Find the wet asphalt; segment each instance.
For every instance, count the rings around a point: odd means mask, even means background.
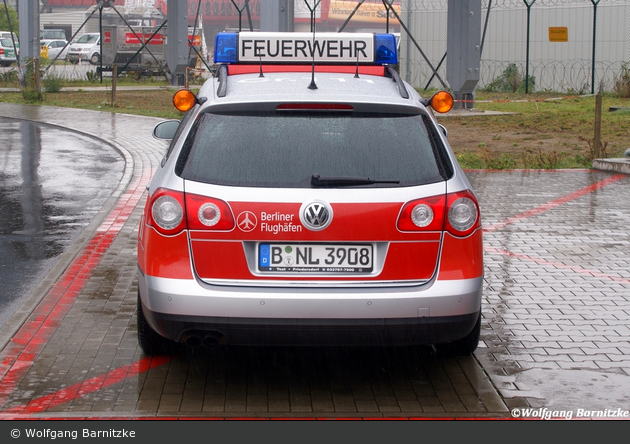
[[[467,173],[479,198],[484,223],[485,273],[482,343],[473,356],[459,358],[436,355],[431,348],[325,349],[246,348],[185,350],[173,356],[147,357],[137,348],[135,306],[137,288],[135,238],[146,186],[167,145],[152,139],[150,132],[157,119],[55,108],[0,104],[0,115],[58,126],[103,140],[115,149],[124,167],[115,186],[97,213],[65,247],[54,265],[0,330],[0,418],[266,418],[291,417],[326,418],[510,418],[553,411],[591,419],[589,412],[630,409],[630,279],[627,272],[630,261],[630,201],[626,198],[630,183],[627,175],[591,170],[549,171],[476,171]]]
[[[120,181],[124,166],[123,160],[113,147],[101,140],[88,137],[79,133],[28,121],[0,118],[0,132],[2,139],[0,146],[0,212],[3,222],[0,226],[0,298],[0,326],[4,325],[29,294],[50,270],[68,245],[70,245],[100,210]]]

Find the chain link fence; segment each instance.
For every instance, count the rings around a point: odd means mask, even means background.
[[[546,92],[586,93],[611,91],[630,58],[630,0],[482,0],[482,31],[485,35],[481,58],[480,80],[477,89],[511,86],[516,90],[523,90],[527,84],[529,91]],[[403,0],[401,18],[434,66],[438,66],[446,51],[447,0]],[[433,78],[433,73],[422,57],[415,53],[416,47],[403,34],[401,44],[401,74],[414,86],[420,88],[442,86]],[[550,41],[550,28],[566,28],[567,42]],[[446,60],[438,70],[439,76],[446,77]]]
[[[630,0],[482,0],[482,34],[484,38],[481,57],[480,80],[476,89],[493,89],[524,90],[527,86],[527,92],[545,92],[549,91],[579,94],[612,91],[616,81],[630,63]],[[396,8],[404,27],[394,19],[390,20],[390,31],[400,32],[400,74],[416,88],[442,87],[431,67],[435,68],[441,79],[446,79],[447,17],[448,0],[384,0],[387,4]],[[230,10],[230,16],[220,27],[204,25],[206,42],[213,43],[215,33],[225,29],[239,29],[239,15],[234,1],[189,0],[190,11],[213,11],[212,4],[224,3],[225,11]],[[333,1],[300,0],[295,3],[296,26],[304,26],[305,17],[309,16],[314,5],[318,4],[314,12],[318,31],[337,31],[341,26],[339,19],[336,23],[321,21],[322,11],[316,9],[332,5]],[[61,65],[47,66],[52,60],[43,59],[41,64],[47,75],[71,80],[93,78],[97,67],[84,62],[80,65]],[[86,32],[98,32],[99,14],[95,13],[85,22],[79,34]],[[260,2],[251,0],[253,28],[260,27]],[[566,42],[550,41],[550,28],[566,29]],[[361,25],[354,18],[349,20],[347,31],[366,30],[366,24]],[[365,0],[358,9],[373,7],[375,3],[383,4],[383,0]],[[370,29],[380,32],[385,32],[385,25],[372,23]],[[353,10],[360,2],[355,0],[335,3],[348,5]],[[243,28],[248,29],[248,21],[243,14]],[[243,10],[244,0],[235,2]],[[420,47],[423,54],[415,47],[414,39]]]

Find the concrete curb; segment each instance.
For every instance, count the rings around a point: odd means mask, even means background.
[[[630,158],[625,157],[623,158],[597,159],[594,159],[592,163],[592,168],[597,170],[608,171],[617,173],[626,174],[630,175]]]

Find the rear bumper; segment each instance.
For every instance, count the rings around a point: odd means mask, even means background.
[[[155,331],[170,339],[181,341],[190,335],[214,335],[231,344],[255,344],[278,345],[317,343],[335,345],[384,344],[428,344],[448,342],[464,337],[473,327],[481,309],[483,278],[441,281],[437,280],[421,286],[406,287],[293,289],[289,288],[256,288],[209,286],[192,279],[169,279],[148,276],[139,271],[139,291],[147,321]]]

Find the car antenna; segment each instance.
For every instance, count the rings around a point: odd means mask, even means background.
[[[312,50],[312,73],[311,82],[307,89],[314,90],[318,88],[315,82],[315,17],[315,11],[321,0],[317,1],[312,8],[306,0],[305,2],[310,11],[311,15],[311,28],[313,35],[313,42],[311,50]]]
[[[356,69],[354,78],[359,78],[359,56],[360,52],[358,51],[357,50],[357,54]]]
[[[260,65],[259,64],[260,68],[260,71],[259,78],[263,78],[264,77],[263,73],[262,62],[262,55],[260,55],[259,57],[260,63],[259,61]]]
[[[309,89],[313,90],[318,89],[318,88],[315,82],[315,31],[313,28],[313,37],[312,58],[312,73],[311,82],[307,89]]]

